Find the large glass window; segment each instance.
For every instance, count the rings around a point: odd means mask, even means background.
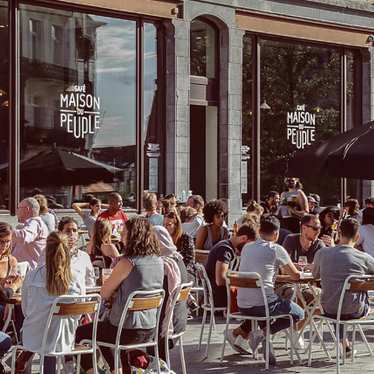
[[[1,44],[0,53],[0,209],[8,209],[9,187],[8,183],[9,137],[9,128],[8,124],[9,116],[9,67],[9,55],[8,32],[8,2],[0,0],[0,46]]]
[[[158,78],[157,59],[157,31],[155,25],[145,23],[144,32],[144,91],[137,96],[137,52],[136,33],[141,24],[136,21],[28,5],[20,5],[20,26],[21,44],[20,48],[21,80],[20,84],[21,152],[20,176],[21,180],[21,197],[28,196],[39,190],[57,202],[57,206],[70,207],[73,200],[80,199],[87,193],[93,193],[102,198],[109,191],[119,191],[123,196],[125,207],[136,207],[138,189],[136,176],[138,147],[143,146],[137,143],[137,101],[143,97],[146,147],[153,148],[160,143],[161,129],[157,112],[163,110],[157,107]],[[158,157],[149,157],[146,161],[147,175],[146,184],[157,191],[160,177],[158,164],[160,156],[158,151]]]
[[[190,43],[190,57],[191,75],[202,76],[209,78],[216,78],[216,56],[217,34],[215,28],[211,25],[203,20],[196,19],[191,22]]]
[[[158,79],[158,73],[160,65],[157,53],[158,46],[157,35],[157,29],[155,25],[151,24],[145,24],[144,29],[144,130],[143,134],[144,144],[144,189],[150,191],[158,193],[163,191],[162,184],[163,164],[161,156],[164,153],[163,148],[163,128],[159,125],[164,122],[162,116],[163,112],[156,109],[163,106],[162,99],[162,83]]]
[[[262,192],[279,189],[282,185],[289,156],[297,149],[303,149],[312,144],[321,142],[340,132],[340,53],[338,49],[317,47],[306,45],[263,40],[261,44],[260,90],[261,94],[261,122],[260,126],[261,136],[261,186]],[[311,176],[302,180],[306,191],[323,195],[323,204],[340,201],[340,182],[337,178]]]

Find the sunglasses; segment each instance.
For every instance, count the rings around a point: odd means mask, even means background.
[[[321,226],[306,225],[304,225],[314,230],[315,231],[320,231],[321,230]]]

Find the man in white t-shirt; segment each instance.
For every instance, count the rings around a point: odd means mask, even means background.
[[[362,224],[359,229],[359,239],[356,245],[362,247],[363,251],[374,257],[374,207],[368,207],[363,210],[362,220]]]
[[[261,275],[269,308],[270,315],[274,315],[287,314],[291,315],[295,323],[304,318],[304,312],[302,308],[292,301],[283,299],[276,294],[274,289],[275,279],[280,269],[283,274],[288,274],[294,279],[299,279],[300,274],[291,260],[286,250],[281,246],[276,244],[279,234],[280,224],[278,219],[274,216],[269,216],[261,221],[260,230],[260,239],[252,243],[245,245],[242,251],[239,271],[244,272],[255,272]],[[261,317],[265,316],[265,309],[263,297],[261,289],[242,288],[238,288],[238,294],[237,301],[240,312],[248,315]],[[261,330],[250,333],[250,322],[242,324],[238,329],[234,330],[234,335],[241,335],[242,338],[249,338],[249,343],[253,352],[260,343],[265,343],[266,327],[265,322],[259,322]],[[270,326],[270,334],[274,334],[290,326],[290,320],[288,319],[277,319]],[[276,365],[276,360],[271,348],[270,351],[270,365]]]

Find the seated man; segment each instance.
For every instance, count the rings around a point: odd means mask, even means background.
[[[321,287],[322,289],[321,302],[324,312],[327,317],[336,318],[340,297],[345,279],[350,275],[361,275],[374,274],[374,258],[369,255],[354,248],[355,244],[359,238],[359,222],[355,219],[349,218],[343,220],[340,225],[339,232],[340,241],[338,246],[325,248],[317,252],[314,261],[313,277],[321,279]],[[342,320],[346,320],[359,318],[367,314],[369,309],[368,296],[366,292],[356,293],[355,291],[346,293],[342,307]],[[342,342],[344,348],[349,355],[351,352],[348,340]],[[343,333],[343,325],[340,325],[340,336],[342,339]]]
[[[257,236],[257,229],[254,224],[251,225],[247,224],[243,224],[239,229],[236,236],[234,236],[230,239],[223,240],[219,242],[210,250],[206,266],[206,271],[212,287],[214,302],[215,307],[227,307],[227,296],[225,275],[229,269],[229,265],[236,255],[240,255],[242,248],[246,243],[255,241]]]
[[[309,264],[313,263],[315,254],[319,249],[325,246],[322,240],[318,239],[318,236],[321,229],[321,224],[317,215],[307,214],[302,217],[300,224],[300,233],[293,234],[289,234],[285,239],[282,246],[286,249],[291,258],[294,263],[297,263],[299,259],[299,256],[306,256]]]
[[[283,274],[288,274],[294,279],[299,279],[300,274],[294,265],[285,249],[276,243],[279,234],[280,224],[279,220],[273,216],[269,216],[261,221],[260,230],[260,238],[253,243],[245,245],[242,251],[239,271],[244,272],[255,272],[260,274],[262,278],[268,303],[270,315],[289,314],[291,315],[295,323],[304,318],[304,312],[301,307],[292,301],[283,299],[276,294],[274,290],[275,277],[281,269]],[[253,316],[265,316],[265,308],[262,293],[260,289],[243,288],[238,288],[238,306],[241,313]],[[258,331],[250,332],[250,322],[248,320],[232,332],[235,337],[249,338],[249,344],[254,352],[260,343],[263,343],[263,348],[265,348],[266,327],[264,322],[259,322],[261,329]],[[286,319],[277,319],[270,326],[270,334],[274,334],[290,326],[290,322],[288,318]],[[269,364],[273,366],[277,363],[270,344],[269,360]]]

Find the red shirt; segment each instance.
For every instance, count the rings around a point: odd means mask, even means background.
[[[99,221],[100,220],[108,220],[111,222],[112,226],[112,234],[118,236],[119,236],[123,229],[123,227],[128,218],[124,211],[122,210],[117,211],[114,215],[111,215],[107,210],[103,212],[98,216]]]

